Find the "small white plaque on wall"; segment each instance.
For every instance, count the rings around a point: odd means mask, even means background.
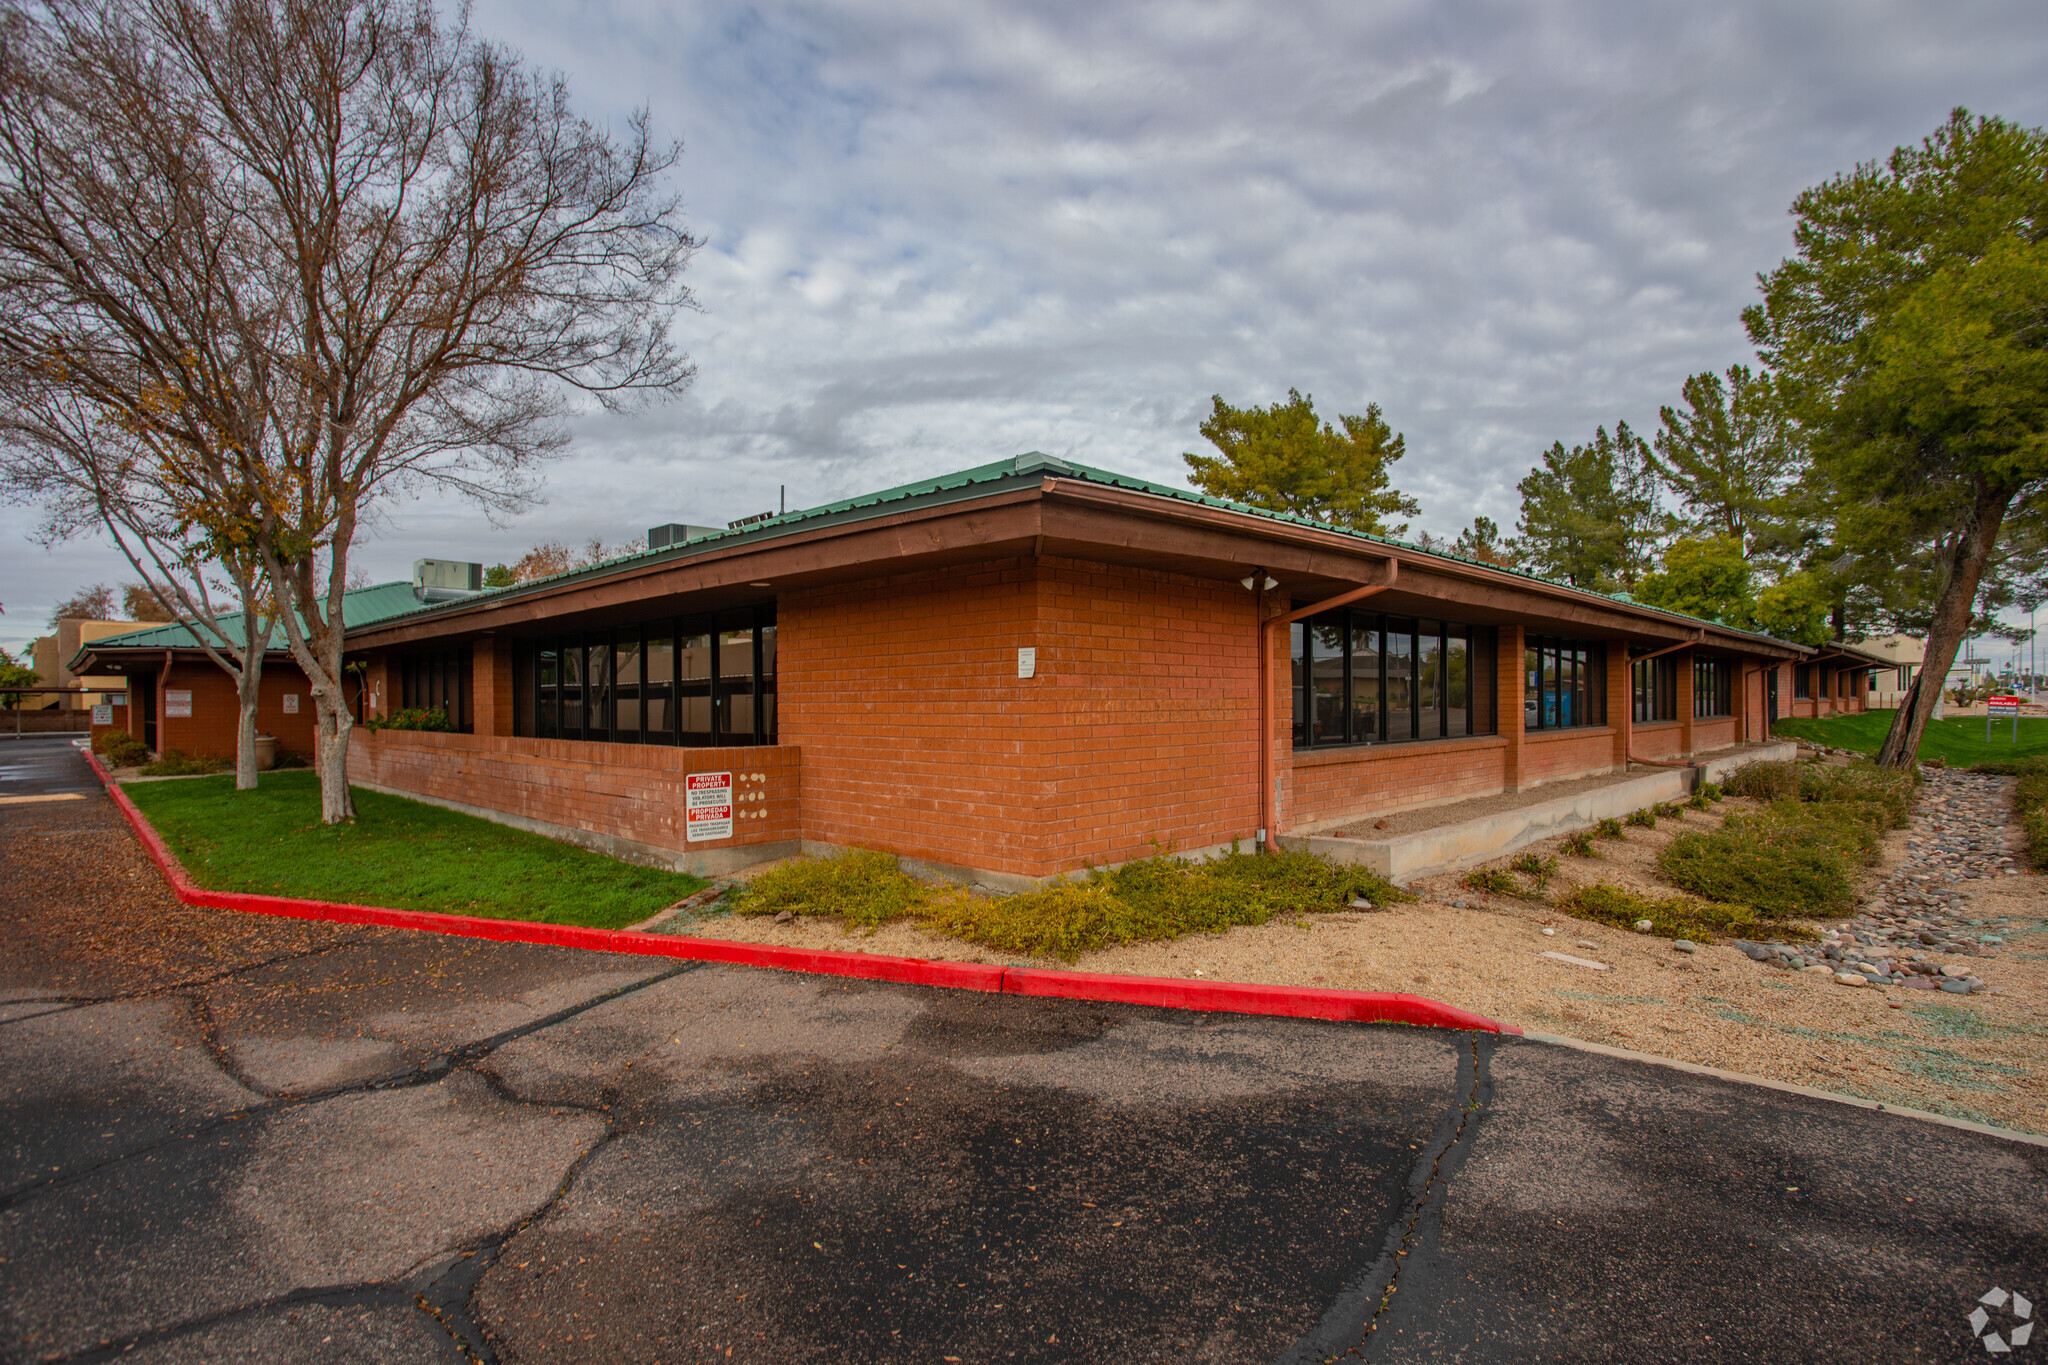
[[[1036,647],[1020,647],[1017,652],[1017,675],[1019,679],[1030,679],[1035,676],[1036,660]]]
[[[288,693],[282,695],[282,710],[284,714],[298,714],[300,709],[300,694]]]

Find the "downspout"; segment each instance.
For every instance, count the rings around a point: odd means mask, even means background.
[[[1386,561],[1387,576],[1384,582],[1357,588],[1284,615],[1261,621],[1259,640],[1259,779],[1260,785],[1258,842],[1263,851],[1270,851],[1277,837],[1277,804],[1275,796],[1271,736],[1274,718],[1270,675],[1274,628],[1291,624],[1383,592],[1396,585],[1400,562],[1390,556]]]
[[[1632,753],[1633,731],[1632,712],[1633,690],[1631,684],[1630,693],[1630,705],[1623,715],[1624,752],[1625,762],[1670,768],[1691,768],[1697,766],[1691,762],[1677,762],[1640,758]],[[1696,647],[1701,641],[1696,639],[1663,648],[1635,658],[1624,658],[1624,665],[1632,669],[1634,663],[1646,661],[1678,650]]]

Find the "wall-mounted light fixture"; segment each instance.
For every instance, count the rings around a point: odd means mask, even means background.
[[[1250,575],[1240,580],[1241,585],[1247,590],[1256,591],[1262,586],[1266,590],[1271,590],[1279,586],[1278,581],[1265,572],[1265,570],[1255,568]]]

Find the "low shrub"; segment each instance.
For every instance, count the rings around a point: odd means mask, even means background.
[[[1729,795],[1766,801],[1797,796],[1800,790],[1800,769],[1797,763],[1789,761],[1758,761],[1742,765],[1729,774],[1724,787]]]
[[[144,742],[123,731],[107,729],[92,741],[93,750],[114,767],[136,766],[148,760],[149,752]]]
[[[280,771],[307,769],[312,765],[308,756],[292,751],[282,749],[277,752],[272,766],[273,770]]]
[[[1463,883],[1468,889],[1497,894],[1517,894],[1521,891],[1520,885],[1511,874],[1503,870],[1482,868],[1469,871],[1463,879]]]
[[[1761,915],[1824,917],[1846,912],[1856,904],[1855,869],[1877,860],[1881,839],[1873,808],[1860,803],[1806,803],[1781,799],[1752,814],[1732,814],[1719,830],[1683,833],[1659,854],[1659,868],[1675,885],[1711,900],[1748,905]]]
[[[1742,937],[1765,934],[1786,939],[1810,939],[1816,935],[1802,926],[1763,922],[1747,906],[1709,903],[1683,897],[1661,899],[1646,897],[1610,884],[1602,883],[1572,891],[1555,902],[1557,908],[1576,917],[1632,931],[1640,920],[1650,920],[1653,934],[1708,943],[1721,936]]]
[[[1628,838],[1620,819],[1609,817],[1599,821],[1594,831],[1596,837],[1624,841]]]
[[[1651,828],[1656,828],[1658,816],[1653,808],[1644,808],[1631,813],[1626,819],[1625,823],[1630,827]]]
[[[1702,799],[1707,802],[1720,803],[1724,798],[1724,791],[1720,785],[1712,782],[1701,782],[1695,794],[1695,799]]]
[[[154,761],[140,766],[140,775],[151,777],[180,777],[215,773],[234,767],[231,760],[213,757],[188,757],[180,751],[173,749],[165,752]]]
[[[1262,855],[1235,851],[1202,863],[1165,854],[1008,897],[976,897],[959,888],[930,886],[904,874],[889,854],[859,850],[826,858],[801,858],[753,879],[732,906],[737,914],[762,915],[786,911],[843,917],[849,925],[871,929],[896,918],[913,917],[925,927],[1008,953],[1074,960],[1082,951],[1262,923],[1283,913],[1327,913],[1347,909],[1358,899],[1380,906],[1414,898],[1367,870],[1296,850]]]
[[[1654,814],[1660,818],[1680,820],[1684,819],[1684,808],[1680,802],[1664,802],[1652,807]]]
[[[1703,811],[1710,808],[1711,802],[1707,797],[1695,792],[1684,804],[1686,809]]]
[[[446,709],[411,707],[400,709],[381,716],[371,716],[362,727],[373,732],[383,730],[439,732],[452,732],[454,727]]]
[[[1262,924],[1282,913],[1329,913],[1344,910],[1360,898],[1380,906],[1414,898],[1366,869],[1337,863],[1300,850],[1258,854],[1235,851],[1199,864],[1169,855],[1134,861],[1113,869],[1089,871],[1084,878],[1008,897],[978,898],[957,893],[936,896],[917,913],[924,926],[1002,951],[1074,960],[1080,953],[1114,945],[1175,938],[1193,932],[1219,933],[1234,926]]]
[[[1898,829],[1907,827],[1916,779],[1909,771],[1883,769],[1865,761],[1842,766],[1805,766],[1799,769],[1798,798],[1803,802],[1824,805],[1852,805],[1866,808],[1878,828]]]
[[[1596,848],[1591,831],[1582,830],[1566,836],[1561,845],[1562,851],[1573,856],[1589,858],[1599,858],[1603,856]]]
[[[934,890],[901,871],[894,856],[875,850],[852,850],[828,857],[800,857],[753,878],[734,901],[733,910],[740,915],[771,915],[786,910],[796,913],[842,917],[850,925],[871,929],[912,913],[930,898]]]

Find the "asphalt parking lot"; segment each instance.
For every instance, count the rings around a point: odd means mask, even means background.
[[[0,1358],[23,1361],[1077,1361],[1964,1360],[1984,1355],[1965,1318],[1991,1285],[2048,1301],[2048,1148],[1519,1039],[987,996],[191,910],[172,901],[104,798],[0,806]]]

